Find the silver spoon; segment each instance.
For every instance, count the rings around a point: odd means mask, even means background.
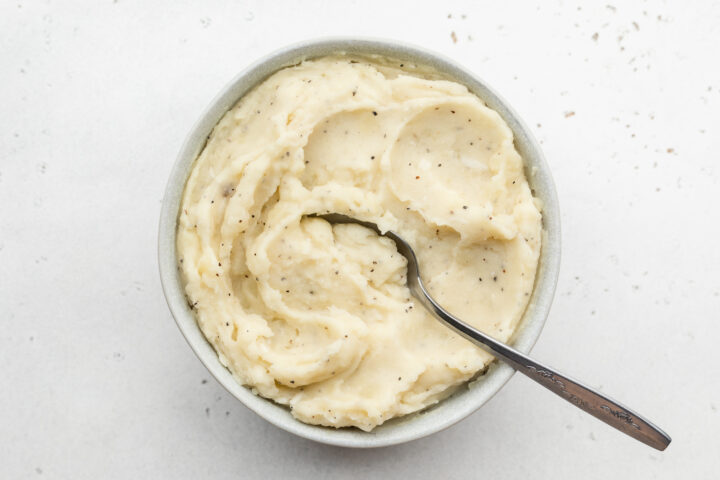
[[[641,416],[597,391],[574,380],[557,371],[530,358],[522,353],[466,324],[443,309],[428,293],[421,279],[415,254],[409,244],[392,231],[383,232],[373,223],[361,221],[341,214],[332,213],[328,214],[310,215],[325,219],[330,223],[355,223],[366,227],[394,241],[398,252],[407,259],[407,284],[413,296],[421,302],[424,307],[457,333],[500,359],[528,377],[572,404],[631,437],[656,449],[662,451],[670,444],[671,438],[659,428]]]

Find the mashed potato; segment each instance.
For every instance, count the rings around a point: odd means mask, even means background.
[[[464,87],[417,66],[379,58],[338,56],[307,61],[275,73],[242,98],[218,123],[189,175],[179,215],[177,246],[185,291],[203,332],[237,380],[259,394],[286,406],[302,422],[337,427],[354,426],[368,431],[391,418],[414,412],[441,400],[486,367],[493,357],[452,332],[423,309],[405,287],[406,263],[391,241],[355,224],[333,226],[308,214],[337,212],[374,222],[403,236],[417,252],[422,276],[433,296],[451,313],[500,340],[508,340],[525,310],[533,286],[541,242],[541,214],[524,175],[522,159],[514,148],[512,133],[500,116]]]

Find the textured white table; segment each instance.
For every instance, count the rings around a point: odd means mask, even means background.
[[[405,2],[371,1],[254,2],[14,1],[0,3],[0,337],[0,478],[400,478],[675,478],[712,479],[720,472],[720,356],[716,344],[720,333],[720,216],[718,209],[720,133],[720,8],[716,2],[643,2],[589,5],[572,2]],[[666,453],[658,453],[615,432],[519,376],[477,413],[447,431],[398,447],[366,451],[332,448],[297,438],[267,424],[225,393],[194,357],[172,321],[159,286],[156,257],[157,218],[166,179],[184,135],[213,95],[239,70],[263,54],[294,41],[329,34],[355,34],[396,38],[440,51],[475,70],[513,104],[541,140],[555,177],[563,213],[563,264],[554,307],[534,355],[596,385],[656,421],[675,439]]]

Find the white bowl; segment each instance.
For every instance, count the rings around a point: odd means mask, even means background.
[[[467,87],[502,116],[514,133],[516,148],[524,159],[526,175],[535,195],[542,200],[544,235],[535,285],[528,307],[511,341],[512,345],[522,352],[528,353],[539,336],[549,311],[557,281],[560,257],[560,229],[558,204],[551,174],[537,143],[526,126],[508,104],[475,75],[443,56],[393,41],[346,38],[332,38],[310,41],[284,48],[257,61],[234,78],[209,105],[190,132],[178,156],[168,182],[162,207],[159,232],[159,261],[161,281],[168,304],[178,326],[193,350],[212,375],[231,393],[249,408],[271,423],[289,432],[315,441],[346,447],[376,447],[396,444],[420,438],[449,427],[474,412],[489,400],[513,376],[514,370],[507,365],[494,362],[486,372],[445,400],[420,412],[391,420],[368,433],[354,428],[337,429],[305,424],[293,418],[287,408],[254,394],[246,387],[240,385],[220,362],[217,355],[200,330],[186,300],[178,269],[175,238],[181,198],[188,174],[213,128],[223,115],[253,87],[278,70],[298,63],[302,60],[341,52],[379,55],[430,66]]]

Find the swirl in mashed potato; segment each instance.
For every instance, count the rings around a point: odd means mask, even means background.
[[[295,417],[304,422],[336,427],[354,426],[368,431],[389,419],[418,411],[444,398],[490,364],[492,357],[446,328],[413,299],[405,285],[406,262],[390,240],[358,225],[332,225],[308,214],[336,212],[371,221],[404,237],[417,252],[422,276],[433,296],[453,314],[500,340],[508,340],[522,316],[532,291],[541,243],[541,214],[524,175],[522,159],[514,148],[512,132],[498,114],[462,86],[421,67],[380,58],[339,55],[312,60],[278,71],[243,97],[218,123],[190,173],[179,214],[177,245],[185,291],[202,330],[236,380],[261,395],[289,407]]]

